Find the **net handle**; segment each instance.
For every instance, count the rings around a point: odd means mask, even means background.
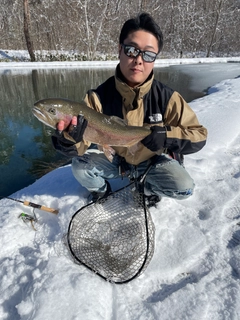
[[[147,175],[153,166],[153,163],[151,162],[146,169],[144,173],[137,178],[134,179],[135,183],[135,186],[139,192],[140,194],[141,192],[144,196],[144,186]],[[144,199],[144,205],[145,203],[145,197]]]

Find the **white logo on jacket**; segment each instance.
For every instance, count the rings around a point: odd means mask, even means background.
[[[162,120],[162,114],[158,113],[156,114],[151,115],[153,116],[149,116],[150,122],[161,122]]]

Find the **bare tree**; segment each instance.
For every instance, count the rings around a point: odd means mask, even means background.
[[[163,32],[164,38],[164,51],[162,56],[178,57],[181,51],[193,55],[204,54],[208,56],[212,53],[220,55],[226,54],[231,55],[239,53],[240,33],[239,0],[130,0],[30,0],[1,0],[0,13],[0,49],[23,49],[27,46],[31,61],[34,61],[38,50],[39,60],[43,51],[47,50],[51,59],[54,54],[61,58],[62,50],[77,53],[77,59],[93,60],[102,57],[116,57],[119,32],[124,22],[130,17],[134,16],[139,12],[145,11],[151,14],[159,24]]]
[[[33,44],[31,40],[30,33],[30,18],[29,5],[28,0],[23,0],[24,12],[24,34],[26,41],[27,48],[30,56],[30,58],[32,62],[36,60],[35,57],[33,46]]]
[[[223,0],[221,0],[217,3],[216,4],[216,16],[214,26],[212,31],[212,35],[210,41],[207,51],[206,57],[209,57],[210,55],[211,50],[214,42],[214,38],[215,38],[218,26],[221,13],[223,2]]]

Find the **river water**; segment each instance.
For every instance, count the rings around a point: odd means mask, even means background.
[[[49,97],[61,97],[81,101],[86,91],[91,88],[95,88],[109,77],[114,74],[114,68],[105,69],[89,68],[90,69],[74,68],[61,69],[41,69],[37,70],[25,69],[10,69],[4,70],[0,69],[0,197],[7,196],[31,184],[42,175],[52,167],[61,162],[68,161],[68,159],[56,153],[52,148],[50,136],[52,132],[49,128],[45,126],[34,117],[31,110],[35,101]],[[207,88],[226,78],[233,78],[240,75],[240,64],[214,64],[183,65],[155,68],[155,78],[176,90],[189,102],[203,96],[206,92]]]

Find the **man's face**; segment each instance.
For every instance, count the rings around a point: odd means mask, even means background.
[[[124,53],[124,49],[120,44],[119,46],[120,70],[125,78],[128,85],[132,87],[138,86],[145,81],[151,72],[154,66],[154,62],[145,62],[142,57],[142,53],[135,58],[133,57],[129,57]],[[125,39],[123,44],[128,45],[134,46],[136,49],[140,49],[142,51],[149,51],[153,52],[157,54],[158,52],[158,42],[155,36],[152,34],[143,30],[139,30],[129,34],[127,38]]]

